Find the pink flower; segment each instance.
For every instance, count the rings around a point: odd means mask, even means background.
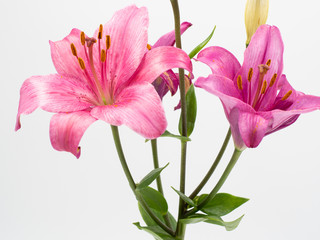
[[[226,116],[231,126],[232,135],[237,148],[242,150],[246,147],[254,148],[258,146],[264,136],[279,130],[288,126],[295,122],[301,113],[309,112],[320,108],[320,98],[315,96],[306,95],[293,89],[282,72],[283,68],[283,52],[284,48],[281,36],[278,28],[274,26],[263,25],[257,30],[244,54],[244,61],[242,66],[232,54],[223,48],[217,47],[208,47],[198,54],[198,60],[207,64],[211,69],[213,73],[206,78],[202,77],[197,79],[195,86],[200,87],[213,94],[219,97],[223,105]]]
[[[50,125],[50,137],[52,145],[56,150],[70,152],[79,158],[80,152],[79,142],[86,129],[94,122],[99,119],[116,126],[124,124],[144,137],[150,139],[158,137],[165,131],[167,124],[164,111],[159,97],[151,83],[162,73],[170,69],[180,67],[192,72],[192,65],[188,55],[181,50],[173,47],[158,47],[146,53],[147,39],[148,15],[146,8],[138,8],[134,6],[130,6],[115,13],[110,21],[96,30],[93,38],[88,37],[78,29],[73,29],[67,37],[60,41],[50,42],[52,59],[58,74],[43,76],[34,76],[26,80],[21,87],[19,107],[17,117],[16,130],[20,129],[20,114],[31,114],[38,107],[44,110],[57,113],[52,117]]]

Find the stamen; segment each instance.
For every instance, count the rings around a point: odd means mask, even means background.
[[[266,64],[267,65],[270,67],[271,63],[271,59],[269,59]]]
[[[250,68],[248,74],[248,82],[252,82],[251,81],[253,74],[253,68]]]
[[[239,90],[243,90],[242,82],[242,78],[240,74],[237,78],[237,85]]]
[[[111,44],[111,40],[110,35],[106,35],[106,49],[108,50],[110,48]]]
[[[106,52],[103,48],[101,51],[101,62],[105,62],[106,60]]]
[[[267,82],[268,81],[264,80],[261,91],[261,94],[264,94],[266,92]]]
[[[147,44],[147,49],[150,50],[152,49],[150,48],[152,48],[150,44]]]
[[[83,71],[85,68],[85,64],[82,58],[79,57],[78,60],[80,66]]]
[[[292,90],[289,90],[282,98],[281,100],[283,101],[288,99],[292,93]]]
[[[84,32],[81,32],[80,38],[81,40],[81,44],[84,45],[85,45],[85,36]]]
[[[102,36],[103,26],[101,23],[99,27],[98,39],[102,39]]]
[[[275,73],[272,77],[270,81],[269,87],[272,87],[273,86],[275,82],[277,77],[277,73]]]
[[[77,57],[77,51],[75,46],[72,42],[71,45],[71,50],[73,55]]]

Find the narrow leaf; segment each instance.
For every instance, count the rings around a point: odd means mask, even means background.
[[[244,215],[242,215],[242,216],[235,220],[230,222],[224,222],[224,221],[217,223],[218,221],[215,219],[209,219],[213,217],[209,215],[208,220],[204,221],[207,223],[209,223],[223,226],[225,227],[227,231],[231,231],[237,228]]]
[[[168,211],[168,206],[166,201],[162,194],[158,191],[150,187],[144,187],[146,188],[138,189],[137,188],[136,193],[141,195],[149,207],[159,212],[163,215],[165,215]]]
[[[146,187],[150,185],[160,174],[163,169],[167,167],[169,163],[168,164],[161,168],[157,168],[153,170],[144,177],[140,182],[137,187],[138,190]]]
[[[181,198],[181,199],[191,206],[196,207],[195,203],[191,199],[181,192],[172,187],[171,187]]]
[[[178,139],[185,142],[190,141],[192,140],[190,138],[179,135],[177,135],[173,134],[166,130],[160,137],[169,137]],[[148,142],[149,140],[150,139],[146,139],[145,142]]]
[[[191,59],[198,53],[199,53],[202,48],[205,47],[205,46],[211,39],[215,31],[216,27],[216,25],[208,37],[201,43],[191,51],[189,55],[190,59]]]
[[[142,227],[139,222],[135,222],[137,223],[132,223],[139,229],[145,231],[149,233],[157,240],[176,240],[173,237],[168,234],[158,226],[154,226]]]

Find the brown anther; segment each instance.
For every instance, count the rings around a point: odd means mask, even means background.
[[[251,81],[253,74],[253,68],[250,68],[248,74],[248,82],[252,82]]]
[[[73,55],[77,57],[77,51],[75,46],[72,42],[71,45],[71,50]]]
[[[111,44],[111,40],[110,35],[106,35],[106,49],[108,50],[110,48]]]
[[[101,51],[101,62],[105,62],[106,60],[106,52],[103,48]]]
[[[84,31],[83,33],[82,31],[80,36],[81,42],[82,43],[80,44],[85,45],[85,39],[86,39]]]
[[[147,44],[147,49],[150,50],[152,49],[150,48],[152,48],[150,44]]]
[[[239,90],[243,90],[242,79],[241,75],[240,74],[237,78],[237,85]]]
[[[99,27],[98,39],[102,39],[102,36],[103,26],[101,23]]]
[[[270,81],[269,87],[272,87],[273,86],[275,82],[277,77],[277,73],[275,73],[272,77]]]
[[[264,80],[261,91],[261,94],[264,94],[266,92],[267,82],[268,81]]]
[[[283,101],[288,99],[292,93],[292,90],[289,90],[282,98],[281,100]]]
[[[82,58],[79,57],[78,60],[80,66],[83,71],[85,68],[85,64]]]
[[[271,59],[267,59],[269,60],[266,62],[266,66],[267,64],[270,68],[271,63]]]

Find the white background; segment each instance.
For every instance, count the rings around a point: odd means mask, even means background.
[[[55,41],[64,38],[74,27],[84,30],[89,36],[102,23],[107,22],[115,11],[133,3],[148,7],[150,19],[149,42],[153,43],[163,34],[173,29],[173,17],[169,0],[131,0],[105,1],[93,0],[61,1],[19,0],[1,1],[0,6],[1,89],[0,100],[0,240],[125,239],[153,239],[148,234],[136,229],[132,222],[141,221],[135,199],[126,181],[116,154],[109,126],[100,120],[89,127],[81,141],[82,155],[79,160],[69,153],[55,151],[50,145],[49,134],[49,122],[52,114],[39,110],[30,115],[22,116],[22,130],[14,132],[15,119],[19,100],[19,90],[24,80],[33,75],[43,75],[55,72],[50,56],[49,40]],[[299,239],[317,240],[320,235],[319,221],[320,209],[320,159],[319,155],[320,111],[303,115],[293,126],[265,138],[257,149],[247,149],[221,191],[250,198],[249,202],[230,215],[226,216],[224,220],[233,220],[245,213],[245,217],[236,231],[228,232],[221,227],[204,223],[188,226],[186,239],[210,239],[229,240],[233,239],[266,240]],[[285,44],[284,69],[288,79],[295,88],[309,94],[320,95],[320,65],[319,2],[315,0],[293,1],[271,0],[268,23],[279,27]],[[209,45],[218,45],[229,49],[242,62],[246,37],[244,23],[244,13],[245,1],[234,0],[222,1],[199,0],[195,1],[180,1],[182,21],[190,21],[194,25],[183,35],[183,47],[188,52],[211,32],[212,28],[217,24],[217,30]],[[219,99],[197,88],[198,106],[197,128],[188,147],[187,193],[191,192],[209,167],[223,140],[228,128]],[[176,216],[178,198],[169,186],[178,188],[180,145],[176,139],[159,139],[160,165],[171,164],[162,174],[171,212]],[[152,169],[150,144],[126,127],[121,127],[120,132],[128,162],[137,181]],[[171,111],[178,100],[177,96],[172,98],[168,95],[164,100],[170,131],[176,132],[179,113]],[[194,63],[195,76],[206,76],[209,72],[207,67]],[[217,174],[223,170],[234,147],[231,142]],[[206,191],[215,186],[212,180]]]

